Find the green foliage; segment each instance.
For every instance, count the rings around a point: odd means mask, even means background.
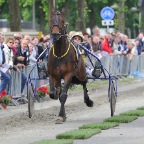
[[[89,124],[81,126],[80,129],[93,129],[97,128],[103,130],[113,127],[117,126],[120,124],[113,122],[103,122],[101,123]]]
[[[105,119],[104,122],[111,122],[124,123],[128,123],[138,118],[137,116],[126,116],[120,115],[122,116],[114,116],[110,118]]]
[[[144,110],[144,106],[140,107],[138,107],[137,110]]]
[[[3,104],[7,105],[11,103],[12,103],[12,98],[11,100],[10,96],[5,96],[0,99],[0,103],[4,103]]]
[[[99,129],[77,129],[79,130],[74,130],[60,134],[59,134],[55,137],[58,139],[85,139],[91,137],[91,136],[101,132],[101,130]]]
[[[6,1],[4,0],[0,0],[0,6]]]
[[[131,116],[144,116],[144,110],[130,110],[132,111],[125,112],[120,114],[120,115]]]
[[[66,140],[59,139],[55,140],[44,140],[32,143],[33,144],[72,144],[73,142],[73,140]]]

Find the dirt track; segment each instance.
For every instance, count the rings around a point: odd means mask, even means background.
[[[103,121],[103,119],[110,117],[110,109],[107,96],[107,86],[99,87],[95,90],[90,90],[90,96],[94,103],[94,107],[90,108],[85,105],[83,101],[83,91],[75,91],[69,92],[69,96],[67,100],[66,105],[67,120],[64,124],[58,125],[54,124],[56,116],[58,115],[60,103],[54,100],[48,99],[49,100],[42,103],[36,103],[35,106],[36,111],[32,119],[28,119],[27,104],[18,106],[10,106],[5,110],[0,110],[0,144],[28,144],[39,140],[46,139],[55,139],[56,134],[63,133],[61,132],[67,131],[78,128],[80,126],[87,123],[91,123]],[[135,109],[140,106],[144,106],[144,80],[136,80],[132,83],[123,83],[118,85],[118,98],[116,108],[116,115],[120,113],[131,109]]]

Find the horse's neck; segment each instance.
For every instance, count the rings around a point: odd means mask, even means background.
[[[59,55],[61,55],[66,52],[66,51],[68,47],[68,41],[66,37],[61,37],[59,40],[55,41],[54,40],[54,45],[55,53]]]

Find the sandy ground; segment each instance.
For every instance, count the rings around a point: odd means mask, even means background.
[[[103,121],[106,118],[110,117],[110,108],[107,95],[108,91],[107,90],[107,86],[101,87],[101,86],[96,89],[89,90],[91,99],[94,101],[94,107],[90,108],[85,105],[83,101],[83,91],[70,91],[69,96],[66,103],[66,108],[67,120],[64,124],[56,125],[55,120],[59,112],[59,108],[60,104],[58,100],[52,100],[48,98],[48,100],[41,103],[35,103],[35,113],[32,119],[28,118],[28,114],[27,103],[19,106],[10,106],[5,110],[0,110],[0,144],[27,144],[44,139],[55,139],[55,136],[60,133],[71,130],[76,129],[84,124],[99,122]],[[122,112],[138,108],[136,107],[144,106],[144,80],[139,80],[139,79],[132,82],[133,83],[128,83],[118,84],[118,96],[115,115],[117,115]]]

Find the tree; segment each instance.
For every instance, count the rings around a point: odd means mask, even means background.
[[[21,21],[19,7],[19,0],[10,0],[8,1],[9,5],[9,19],[10,27],[11,31],[21,31]]]
[[[119,30],[123,33],[125,33],[125,13],[124,15],[125,9],[125,0],[119,0],[118,5],[119,9],[118,7],[118,15],[117,13],[118,21],[118,30]]]
[[[85,23],[85,15],[84,17],[85,11],[85,0],[77,0],[77,6],[78,12],[76,26],[76,30],[80,30],[84,32],[86,28]]]

